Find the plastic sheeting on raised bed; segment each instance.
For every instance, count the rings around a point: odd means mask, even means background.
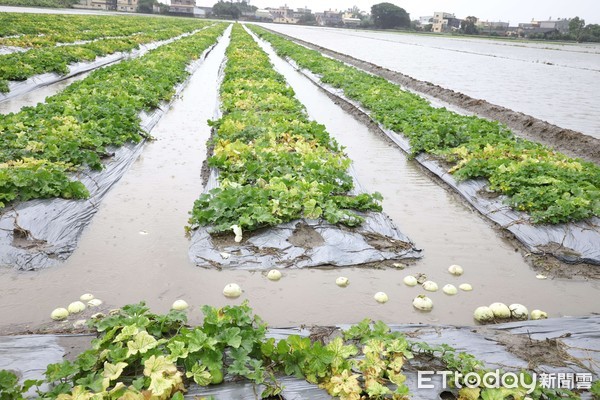
[[[131,59],[140,57],[152,50],[180,39],[189,36],[209,27],[196,30],[165,40],[144,44],[140,44],[139,48],[128,52],[118,52],[97,58],[90,62],[80,62],[69,65],[69,72],[63,75],[56,73],[46,73],[34,76],[22,81],[10,81],[8,85],[9,89],[9,93],[0,93],[0,102],[8,100],[17,97],[35,90],[41,87],[47,86],[90,71],[112,64],[125,59]]]
[[[228,268],[255,270],[275,268],[298,268],[328,266],[338,267],[379,263],[393,260],[421,258],[421,250],[416,249],[408,237],[401,233],[386,214],[374,212],[359,213],[365,220],[359,227],[351,228],[331,224],[321,219],[315,220],[306,219],[296,220],[254,232],[240,243],[236,243],[233,239],[220,236],[213,237],[210,233],[210,227],[200,227],[193,233],[189,253],[191,260],[197,265],[203,267]],[[218,185],[216,170],[211,170],[209,181],[205,188],[205,194]],[[351,168],[349,172],[355,182],[355,193],[362,192]]]
[[[492,370],[500,368],[504,371],[518,372],[524,369],[538,373],[556,374],[582,373],[591,374],[594,380],[600,378],[600,316],[594,315],[587,317],[569,317],[532,321],[525,321],[474,327],[462,327],[414,324],[400,325],[390,325],[392,330],[405,333],[411,342],[426,342],[430,345],[448,344],[457,350],[471,354],[484,363],[485,368]],[[69,337],[49,335],[0,337],[0,369],[15,370],[22,380],[43,378],[43,372],[48,364],[60,361],[69,345]],[[224,383],[205,387],[193,385],[187,389],[186,399],[211,396],[218,400],[260,399],[261,388],[248,381],[230,381],[226,375]],[[421,400],[441,399],[440,392],[456,393],[456,389],[442,387],[441,375],[432,376],[433,380],[427,383],[435,386],[429,389],[417,388],[417,371],[436,371],[436,366],[427,364],[426,360],[418,357],[407,361],[403,372],[407,377],[406,383],[411,392],[410,399]],[[316,399],[332,399],[325,391],[301,379],[281,376],[276,378],[284,387],[282,396],[285,400]],[[286,329],[269,329],[267,336],[279,339],[293,335],[310,336],[312,328],[290,328]],[[338,328],[347,329],[347,324],[328,329],[331,335],[323,337],[324,341],[338,334]],[[581,399],[590,399],[591,393],[583,391]],[[71,337],[78,339],[79,335]],[[80,336],[85,339],[90,336]]]
[[[535,224],[531,222],[528,214],[514,210],[505,204],[506,196],[500,195],[496,197],[481,195],[488,192],[486,180],[457,181],[437,160],[427,154],[421,153],[414,159],[441,179],[457,192],[483,215],[503,228],[509,231],[532,253],[542,255],[549,254],[567,263],[587,263],[600,265],[600,218],[594,217],[585,221],[559,224],[555,225],[543,224]],[[380,129],[387,136],[405,152],[410,153],[410,145],[408,139],[382,125],[373,119],[368,111],[357,102],[345,96],[342,89],[335,88],[322,82],[318,75],[301,68],[290,58],[285,59],[297,70],[318,86],[332,95],[346,102],[371,119]]]
[[[135,144],[128,144],[114,150],[114,155],[105,162],[103,171],[84,170],[77,173],[74,178],[79,180],[89,189],[90,197],[85,200],[49,199],[21,202],[5,208],[0,214],[0,267],[12,267],[22,270],[34,270],[55,265],[68,258],[75,249],[82,231],[90,222],[97,210],[98,205],[111,188],[125,173],[136,159],[142,150],[145,140]],[[151,113],[140,112],[141,128],[147,132],[151,131],[189,81],[189,77],[175,88],[175,95],[170,103],[164,102]],[[189,65],[187,69],[190,75],[198,68],[216,44],[213,44],[196,60]]]
[[[24,52],[28,50],[29,49],[21,47],[13,46],[0,46],[0,55],[12,54],[13,53],[20,52]]]

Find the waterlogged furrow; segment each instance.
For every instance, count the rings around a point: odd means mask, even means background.
[[[17,113],[0,116],[0,208],[13,201],[22,201],[38,198],[86,198],[89,192],[81,182],[71,180],[70,173],[84,166],[99,170],[102,166],[102,158],[108,155],[107,146],[120,146],[128,142],[139,142],[144,134],[140,126],[139,113],[144,110],[151,110],[172,97],[176,85],[183,82],[189,74],[186,70],[187,65],[202,54],[222,33],[227,25],[221,24],[154,50],[138,59],[126,61],[94,72],[84,79],[71,85],[62,92],[47,99],[45,103],[32,107],[28,107]]]
[[[553,224],[572,221],[578,221],[600,215],[600,166],[581,160],[570,158],[536,143],[518,138],[508,129],[499,123],[472,116],[462,116],[442,108],[434,108],[425,100],[414,94],[401,90],[397,85],[324,56],[253,25],[252,30],[271,43],[280,56],[291,58],[301,67],[320,76],[321,81],[342,90],[347,97],[358,102],[367,109],[375,120],[390,129],[403,134],[409,139],[413,155],[423,152],[436,156],[453,165],[450,171],[459,179],[488,178],[490,190],[506,195],[508,204],[515,209],[529,213],[533,222]]]
[[[223,117],[214,122],[213,154],[209,161],[210,166],[218,169],[220,186],[201,196],[195,203],[190,221],[193,225],[210,226],[216,232],[229,230],[234,224],[245,230],[252,230],[285,222],[304,217],[314,219],[322,217],[331,223],[340,223],[350,226],[359,225],[364,219],[354,211],[380,210],[379,195],[360,194],[353,196],[348,194],[353,188],[353,180],[347,172],[351,162],[321,124],[309,120],[302,105],[294,97],[294,92],[286,83],[284,77],[274,71],[268,57],[240,25],[235,25],[232,32],[231,43],[227,51],[227,62],[224,81],[220,89]]]
[[[152,27],[147,28],[142,25],[140,33],[129,37],[117,38],[109,38],[101,40],[96,40],[89,43],[73,45],[35,48],[24,52],[18,52],[4,55],[0,55],[0,92],[9,93],[8,81],[21,81],[36,75],[49,72],[54,72],[60,74],[65,74],[69,72],[69,64],[84,61],[92,61],[99,57],[119,52],[126,52],[138,48],[140,44],[145,44],[178,36],[187,32],[207,26],[209,22],[202,21],[191,24],[176,25],[170,22],[168,27],[159,29]]]

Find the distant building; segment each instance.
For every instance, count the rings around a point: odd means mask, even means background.
[[[292,16],[290,17],[275,17],[273,20],[273,22],[277,23],[290,24],[294,24],[298,23],[299,20],[296,18]]]
[[[505,33],[506,36],[514,37],[518,36],[518,28],[516,27],[510,27],[510,25]]]
[[[360,26],[361,22],[361,20],[360,18],[348,17],[342,17],[342,21],[344,25],[344,26],[351,27],[356,27]]]
[[[257,9],[255,12],[255,18],[259,20],[266,21],[273,21],[274,18],[269,9]]]
[[[292,24],[296,24],[299,19],[295,17],[294,11],[290,8],[286,6],[282,6],[278,8],[270,8],[269,10],[273,18],[273,22],[280,23]]]
[[[205,18],[209,17],[212,13],[212,7],[201,7],[195,6],[193,10],[193,13],[194,17],[199,18]]]
[[[297,8],[293,13],[293,17],[297,19],[300,19],[307,16],[312,14],[312,12],[310,9],[306,8]]]
[[[138,4],[138,0],[116,0],[116,3],[117,11],[130,12],[136,12],[137,10]]]
[[[501,35],[506,35],[509,29],[509,22],[495,21],[484,21],[479,18],[475,24],[480,33],[485,34],[485,33],[489,34],[494,33]]]
[[[328,10],[321,13],[315,13],[316,20],[318,25],[323,26],[339,26],[343,25],[342,13],[337,11]]]
[[[88,9],[105,10],[117,10],[117,0],[80,0],[80,2],[73,5],[74,8]]]
[[[183,14],[187,14],[194,15],[194,9],[196,6],[195,0],[171,0],[171,4],[169,7],[169,12],[174,13]]]
[[[540,28],[545,29],[553,29],[559,32],[564,34],[569,32],[569,25],[570,19],[562,18],[564,19],[558,18],[557,20],[539,21],[538,21]]]
[[[454,30],[458,30],[460,27],[461,20],[455,17],[455,15],[450,13],[444,12],[434,12],[433,20],[432,25],[432,31],[440,33],[443,32],[449,32]]]
[[[558,32],[564,34],[569,33],[569,25],[570,19],[560,19],[560,18],[556,20],[538,21],[533,20],[528,23],[519,23],[517,31],[520,36],[528,36],[534,34],[542,34],[546,35],[554,32]]]

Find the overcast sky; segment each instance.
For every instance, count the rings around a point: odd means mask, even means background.
[[[587,23],[593,23],[600,24],[600,0],[388,0],[388,2],[398,5],[410,13],[411,19],[416,19],[421,16],[430,16],[435,11],[443,11],[453,13],[460,19],[472,15],[485,20],[510,22],[514,27],[520,22],[529,22],[532,18],[538,20],[579,17],[585,19]],[[344,10],[355,5],[362,10],[370,10],[371,6],[385,0],[250,0],[250,4],[260,8],[269,7],[276,7],[286,4],[291,8],[307,7],[315,12],[330,9]],[[211,6],[218,0],[196,0],[199,6]]]

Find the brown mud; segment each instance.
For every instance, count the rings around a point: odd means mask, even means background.
[[[302,247],[307,249],[322,245],[325,243],[324,238],[313,228],[307,224],[302,222],[298,222],[292,234],[288,240],[291,244],[298,247]]]
[[[495,339],[501,344],[505,346],[507,351],[528,362],[528,369],[534,370],[541,365],[547,365],[559,367],[567,367],[566,361],[575,359],[569,355],[565,349],[566,345],[558,339],[554,338],[548,338],[544,340],[537,340],[523,334],[510,334],[503,332],[497,332]]]
[[[573,157],[578,157],[600,165],[600,139],[595,138],[573,130],[562,128],[531,116],[466,95],[428,82],[419,80],[406,75],[348,55],[287,35],[265,28],[271,32],[309,48],[370,73],[384,78],[405,88],[436,98],[482,117],[501,122],[510,128],[520,137],[543,144]]]

